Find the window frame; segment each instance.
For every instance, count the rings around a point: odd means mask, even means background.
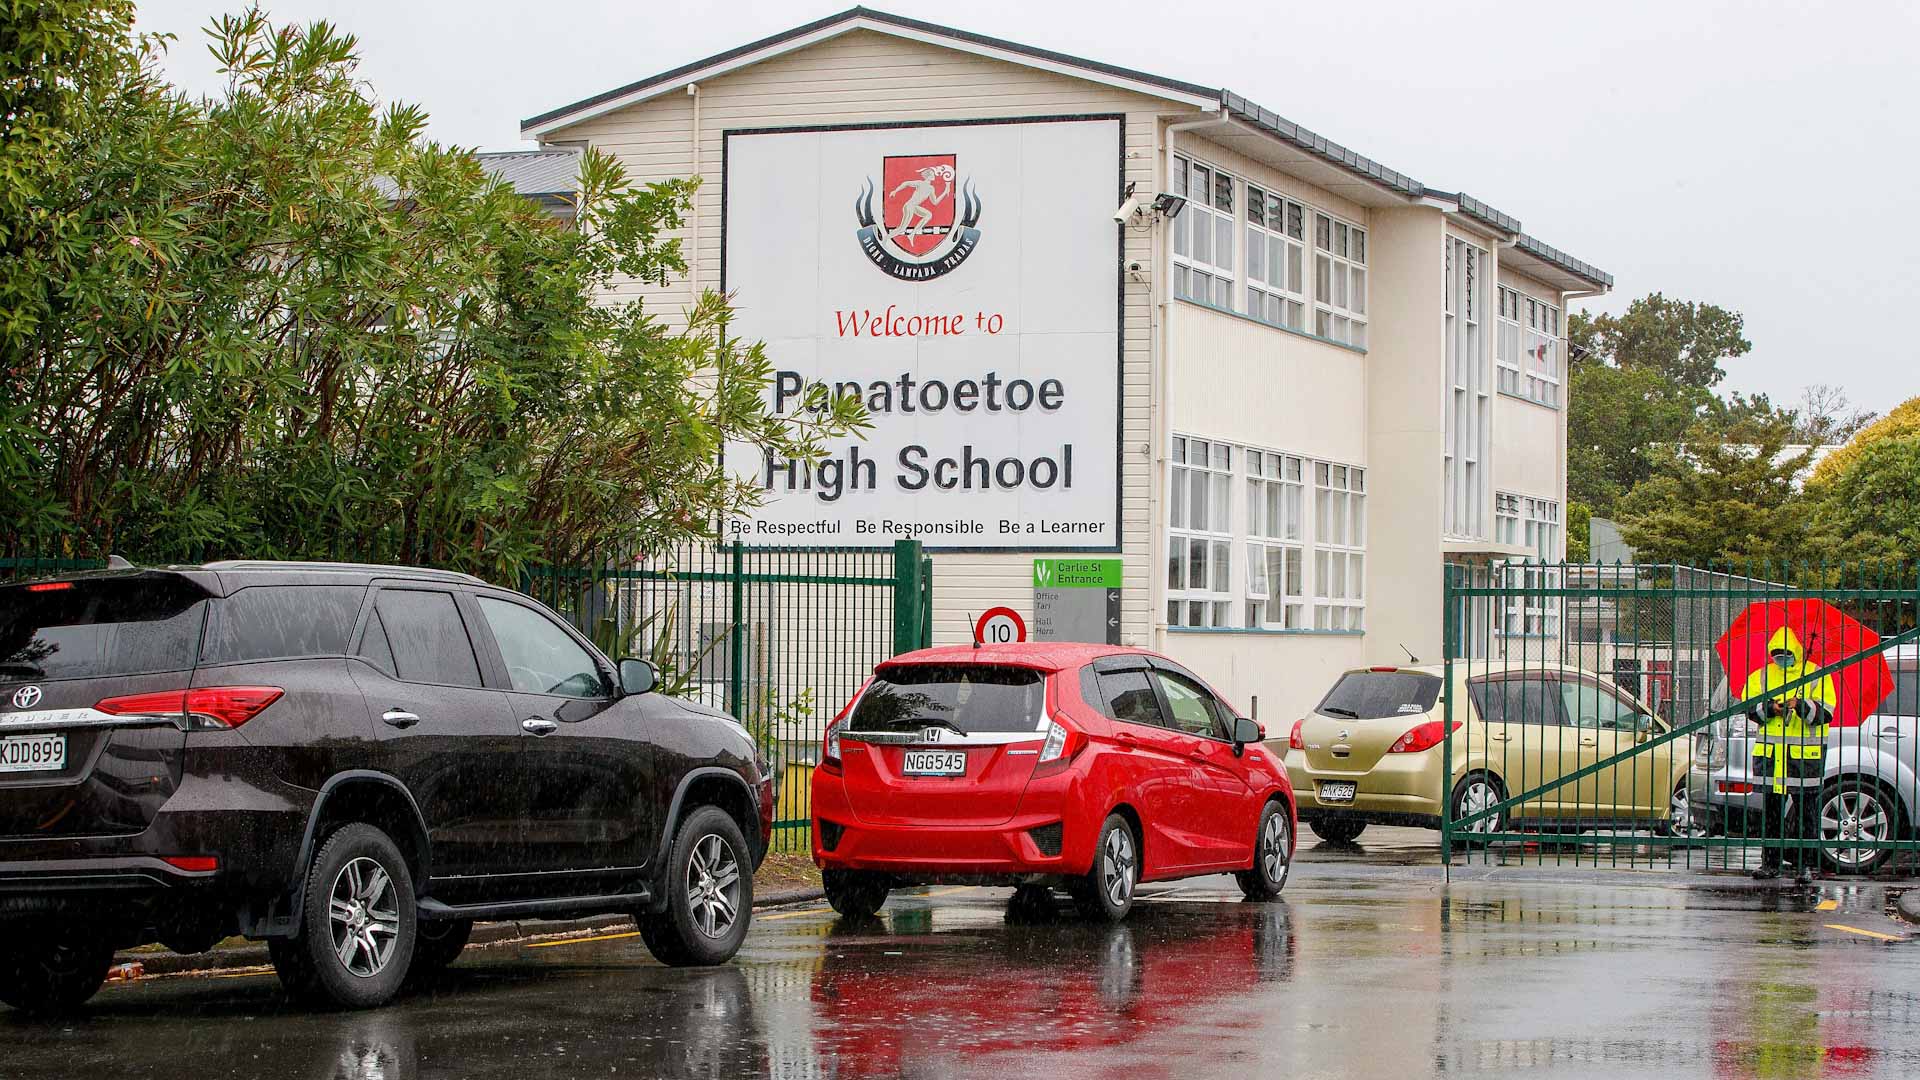
[[[1314,322],[1311,331],[1317,337],[1362,350],[1367,349],[1368,297],[1370,274],[1366,258],[1367,228],[1328,211],[1315,208],[1312,232]],[[1323,262],[1327,268],[1326,281],[1322,282],[1321,269]],[[1360,302],[1356,308],[1351,302],[1357,297]],[[1339,332],[1343,323],[1346,333]]]
[[[1365,631],[1367,537],[1365,467],[1314,460],[1313,627],[1317,630]],[[1333,527],[1335,507],[1344,508],[1338,512],[1347,520],[1338,532]],[[1341,567],[1337,578],[1344,586],[1336,595],[1333,585],[1335,563]]]
[[[463,593],[447,588],[437,588],[426,585],[375,583],[367,603],[368,612],[354,636],[352,655],[397,681],[411,685],[431,686],[462,690],[478,690],[493,689],[490,665],[479,642],[475,640],[475,623],[462,601]],[[408,677],[399,672],[397,655],[392,648],[393,636],[380,612],[379,602],[388,593],[421,593],[445,596],[451,601],[456,617],[473,657],[477,681],[473,684],[438,682]],[[392,661],[392,669],[383,669],[362,651],[367,631],[376,617],[380,619],[382,634],[388,644],[388,654]],[[481,632],[487,634],[486,648],[494,649],[489,630],[482,627]]]
[[[1165,729],[1176,734],[1222,742],[1230,741],[1223,714],[1229,712],[1206,685],[1196,677],[1185,672],[1156,664],[1148,670],[1149,680],[1159,700]],[[1211,721],[1211,733],[1191,731],[1181,726],[1175,717],[1171,696],[1166,686],[1169,681],[1183,683],[1192,691]]]
[[[1241,180],[1232,173],[1191,155],[1174,154],[1174,175],[1170,178],[1172,192],[1187,199],[1186,210],[1171,221],[1173,236],[1168,246],[1173,271],[1172,296],[1230,312],[1235,310],[1235,293],[1242,285],[1236,252],[1229,251],[1225,260],[1218,258],[1220,240],[1224,237],[1230,247],[1235,247],[1239,226],[1235,189],[1243,186]],[[1195,296],[1191,284],[1196,276],[1205,276],[1210,283],[1208,297]],[[1202,220],[1210,231],[1206,256],[1200,256],[1197,238]],[[1221,181],[1225,182],[1224,209]],[[1204,175],[1203,188],[1196,188]]]
[[[1316,212],[1303,203],[1250,181],[1242,182],[1243,248],[1246,270],[1240,289],[1248,316],[1266,324],[1303,333],[1312,304],[1306,285],[1311,265],[1306,236],[1309,218]],[[1261,249],[1259,273],[1255,272],[1254,250],[1257,240]],[[1277,268],[1288,281],[1274,282],[1273,270]],[[1271,311],[1277,304],[1282,318],[1272,318]],[[1276,244],[1283,254],[1277,261],[1272,253]],[[1257,219],[1255,209],[1256,198],[1260,205]],[[1254,296],[1261,300],[1255,311]]]
[[[1247,508],[1243,539],[1246,549],[1245,621],[1246,628],[1273,629],[1307,629],[1308,611],[1306,552],[1307,475],[1311,462],[1299,455],[1248,447],[1241,452],[1246,469],[1244,480]],[[1276,583],[1269,561],[1275,551],[1280,553],[1280,580]],[[1269,519],[1275,505],[1283,519],[1280,529],[1274,529]],[[1269,463],[1277,463],[1277,469],[1269,475]],[[1280,618],[1271,618],[1277,608]]]
[[[1559,306],[1507,285],[1499,285],[1495,358],[1496,378],[1500,392],[1550,408],[1561,408],[1564,373],[1564,313]]]
[[[1166,595],[1168,626],[1216,628],[1232,626],[1235,534],[1233,508],[1236,446],[1227,441],[1175,435],[1168,462],[1168,486]],[[1208,476],[1208,509],[1221,515],[1197,528],[1191,520],[1193,476]],[[1192,586],[1192,547],[1196,542],[1207,545],[1207,587],[1197,589]],[[1190,460],[1195,444],[1206,448],[1204,462],[1197,464]],[[1223,578],[1216,579],[1211,571],[1224,551]],[[1225,465],[1214,465],[1213,451],[1225,451]],[[1204,614],[1198,622],[1193,619],[1196,603]],[[1173,584],[1177,564],[1180,585]]]

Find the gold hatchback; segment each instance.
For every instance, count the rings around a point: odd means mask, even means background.
[[[1442,797],[1450,797],[1456,820],[1627,752],[1671,729],[1651,708],[1604,676],[1576,667],[1531,662],[1524,668],[1483,661],[1454,663],[1452,776],[1443,776],[1444,670],[1441,666],[1364,668],[1343,673],[1313,712],[1292,727],[1284,759],[1296,794],[1299,819],[1324,840],[1352,841],[1371,823],[1439,827]],[[1685,812],[1691,741],[1682,737],[1625,758],[1474,824],[1473,831],[1665,828]]]

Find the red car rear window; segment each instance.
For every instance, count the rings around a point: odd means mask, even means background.
[[[884,667],[862,696],[848,722],[848,731],[911,731],[928,726],[940,726],[963,733],[1033,731],[1039,724],[1045,689],[1045,673],[1024,667],[971,664],[950,665],[915,664]]]

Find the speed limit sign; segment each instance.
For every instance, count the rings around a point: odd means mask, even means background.
[[[1025,641],[1027,634],[1025,622],[1018,612],[1008,607],[995,607],[984,612],[975,623],[974,632],[975,642],[981,644],[1000,644]]]

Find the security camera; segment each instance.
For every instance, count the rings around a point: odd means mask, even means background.
[[[1114,212],[1113,219],[1118,223],[1124,224],[1129,221],[1140,208],[1140,203],[1137,198],[1129,196]]]

